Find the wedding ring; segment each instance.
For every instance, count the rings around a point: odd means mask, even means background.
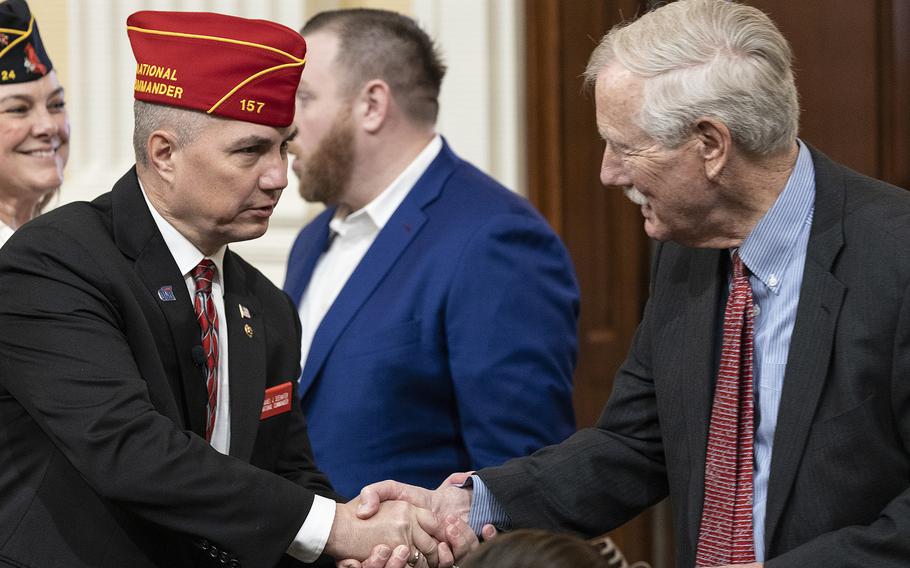
[[[413,553],[407,562],[407,566],[416,566],[422,556],[422,554],[419,550],[415,549]]]

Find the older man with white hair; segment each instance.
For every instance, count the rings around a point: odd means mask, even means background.
[[[388,481],[365,489],[365,516],[380,499],[402,498],[436,510],[470,517],[472,526],[541,527],[593,535],[612,530],[668,495],[673,506],[678,566],[907,566],[910,562],[910,194],[842,167],[797,138],[798,106],[789,45],[768,17],[757,9],[721,0],[679,0],[609,32],[591,56],[586,76],[594,87],[597,125],[606,144],[600,174],[604,185],[623,189],[641,208],[646,232],[660,242],[654,256],[650,299],[627,360],[616,377],[614,391],[597,425],[527,458],[477,472],[469,489],[447,485],[432,493]]]

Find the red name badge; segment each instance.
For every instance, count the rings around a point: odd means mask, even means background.
[[[290,381],[285,383],[266,389],[261,413],[260,420],[266,419],[278,414],[282,414],[291,410],[292,396],[292,384]]]

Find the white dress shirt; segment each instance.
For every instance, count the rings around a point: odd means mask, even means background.
[[[215,305],[218,319],[218,386],[215,421],[210,443],[219,452],[228,455],[230,448],[230,410],[228,360],[228,337],[224,303],[224,289],[222,281],[223,263],[226,246],[222,247],[212,255],[207,257],[193,244],[159,214],[149,201],[143,187],[143,194],[150,212],[160,232],[184,279],[191,301],[195,298],[195,283],[192,277],[192,270],[206,257],[214,262],[216,269],[213,279],[211,295]]]
[[[214,262],[216,270],[212,283],[212,295],[218,318],[218,344],[219,350],[218,373],[218,388],[215,423],[210,442],[213,448],[228,456],[230,448],[230,412],[228,358],[228,333],[224,302],[224,286],[222,280],[224,255],[227,247],[223,246],[211,256],[206,256],[159,214],[151,204],[142,187],[144,198],[151,214],[162,236],[182,275],[191,299],[195,297],[195,284],[191,273],[201,260],[208,258]],[[321,554],[330,533],[335,513],[335,502],[317,494],[306,520],[288,549],[288,553],[303,562],[312,562]]]
[[[2,222],[0,222],[0,247],[2,247],[5,243],[13,234],[14,230],[9,227]]]
[[[371,246],[382,229],[442,149],[442,138],[437,134],[395,180],[366,206],[344,217],[341,211],[330,221],[331,244],[318,261],[308,285],[302,297],[299,312],[302,328],[301,357],[301,370],[305,365],[313,339],[323,319],[348,280]]]

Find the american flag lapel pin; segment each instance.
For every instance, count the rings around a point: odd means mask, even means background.
[[[160,300],[165,302],[176,301],[172,285],[166,285],[159,288],[157,292],[158,296]]]
[[[238,306],[241,318],[250,319],[251,319],[251,314],[248,308],[242,305],[243,304],[238,304]]]

